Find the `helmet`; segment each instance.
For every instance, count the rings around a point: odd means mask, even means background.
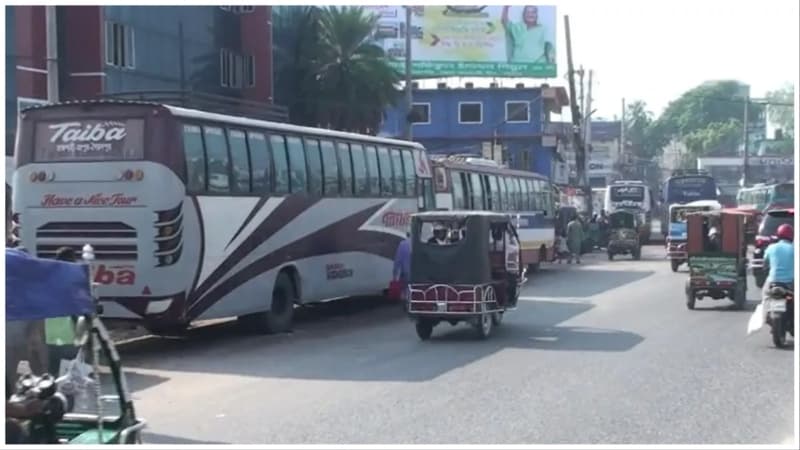
[[[776,234],[779,239],[787,240],[792,242],[794,233],[792,225],[788,224],[783,224],[778,227]]]

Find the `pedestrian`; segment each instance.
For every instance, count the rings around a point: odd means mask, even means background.
[[[410,272],[411,242],[410,233],[407,231],[405,239],[401,241],[397,248],[394,260],[394,265],[392,281],[395,287],[395,290],[399,289],[400,298],[405,305],[407,299],[408,285],[410,278]]]
[[[60,317],[56,318],[50,318],[45,321],[45,332],[46,342],[48,349],[48,372],[56,376],[60,375],[61,360],[71,360],[76,357],[78,349],[74,346],[75,334],[75,328],[76,318],[72,317]],[[75,263],[77,259],[75,251],[69,247],[60,247],[56,253],[56,260],[66,262]]]
[[[566,232],[567,236],[567,244],[569,251],[568,264],[571,264],[573,257],[576,259],[576,263],[580,264],[581,247],[584,239],[584,234],[583,225],[579,217],[577,215],[568,223]]]

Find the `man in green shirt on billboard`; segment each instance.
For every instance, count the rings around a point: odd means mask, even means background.
[[[553,44],[547,41],[547,30],[538,21],[538,8],[534,6],[524,6],[522,13],[522,22],[514,22],[509,20],[508,13],[510,6],[503,6],[501,21],[506,31],[508,52],[508,59],[510,63],[552,63],[550,51]]]

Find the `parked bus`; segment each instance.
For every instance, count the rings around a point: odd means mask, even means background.
[[[137,320],[155,332],[184,327],[194,320],[236,317],[248,328],[265,332],[289,330],[295,305],[380,293],[390,284],[394,251],[405,236],[411,213],[433,207],[434,198],[430,168],[424,148],[415,143],[237,117],[153,103],[96,100],[45,106],[26,110],[22,115],[17,152],[19,164],[14,192],[15,207],[20,213],[22,245],[42,257],[52,257],[61,245],[79,249],[86,243],[93,245],[97,259],[94,277],[106,317]]]
[[[669,217],[669,206],[676,203],[683,204],[701,200],[718,200],[719,191],[714,178],[705,171],[699,170],[679,170],[673,172],[671,176],[664,182],[663,192],[663,216],[661,222],[661,232],[665,239],[668,233]]]
[[[605,195],[604,208],[608,214],[621,210],[627,210],[635,213],[639,216],[641,225],[639,232],[641,242],[647,243],[650,239],[652,220],[652,211],[654,203],[649,186],[642,181],[638,180],[620,180],[614,182],[607,187]]]
[[[523,261],[531,271],[536,271],[541,263],[554,260],[555,232],[553,188],[547,177],[531,172],[508,169],[491,160],[476,157],[460,155],[432,158],[435,177],[436,202],[437,208],[449,210],[482,210],[502,212],[512,215],[515,219],[519,234]]]

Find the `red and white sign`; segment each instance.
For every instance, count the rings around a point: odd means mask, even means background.
[[[95,269],[94,282],[103,285],[134,285],[136,276],[132,266],[108,266],[101,264]]]
[[[405,229],[410,224],[411,218],[411,213],[407,212],[399,211],[388,211],[382,216],[382,221],[383,225],[390,228]]]
[[[136,205],[138,198],[134,196],[127,196],[122,193],[107,194],[101,193],[97,193],[86,196],[65,196],[57,194],[45,194],[42,199],[40,206],[44,208],[61,208],[84,207],[127,207]]]

